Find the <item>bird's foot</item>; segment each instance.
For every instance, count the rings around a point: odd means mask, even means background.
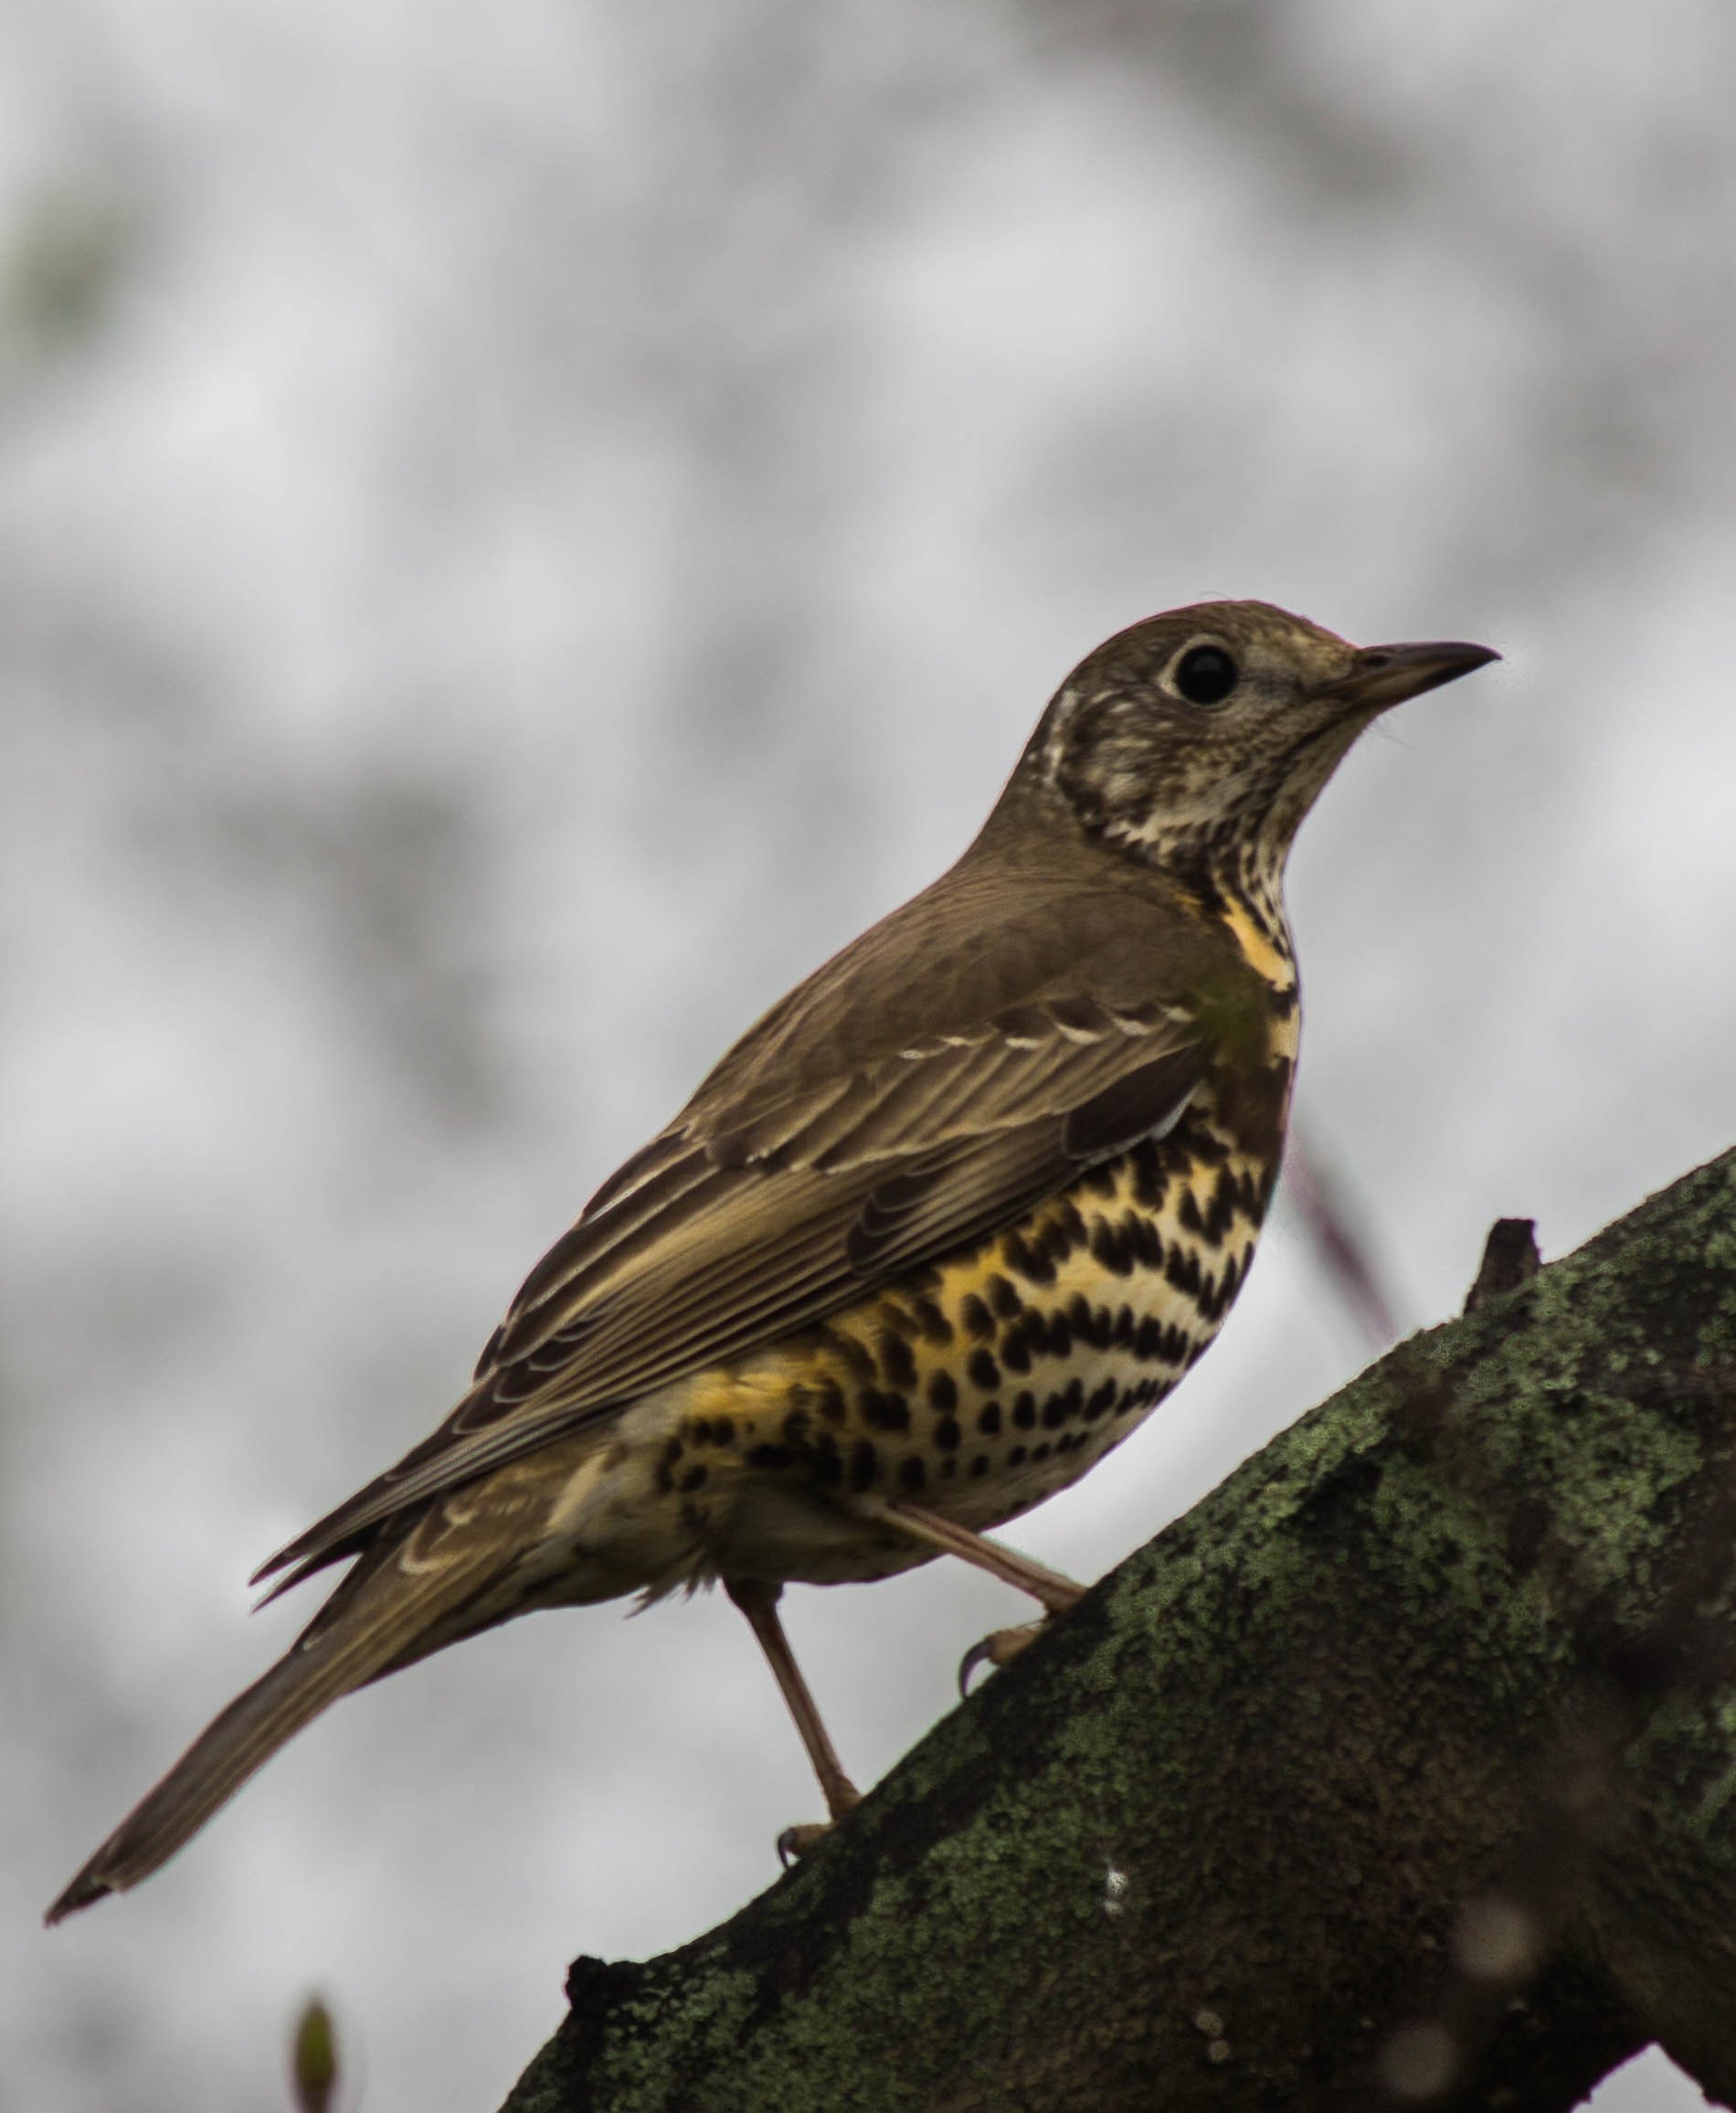
[[[967,1652],[960,1662],[958,1677],[960,1696],[969,1696],[970,1678],[982,1666],[1003,1667],[1014,1660],[1048,1629],[1050,1617],[1037,1622],[999,1630],[985,1637]]]
[[[786,1869],[811,1851],[861,1800],[861,1793],[842,1774],[825,1787],[831,1816],[827,1821],[800,1823],[787,1828],[778,1835],[776,1846],[780,1862]]]
[[[820,1841],[833,1831],[834,1821],[799,1823],[785,1829],[778,1837],[776,1845],[780,1863],[786,1870],[810,1852]]]

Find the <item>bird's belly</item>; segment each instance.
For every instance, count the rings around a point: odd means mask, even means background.
[[[682,1383],[666,1396],[653,1479],[659,1498],[709,1573],[831,1583],[876,1577],[927,1559],[927,1551],[852,1512],[852,1497],[906,1500],[979,1532],[1014,1517],[1076,1480],[1135,1428],[1210,1343],[1247,1272],[1272,1184],[1269,1165],[1244,1153],[1204,1119],[1097,1168],[1019,1224],[870,1295],[817,1326]]]

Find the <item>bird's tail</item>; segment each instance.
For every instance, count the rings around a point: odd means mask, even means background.
[[[287,1741],[336,1698],[457,1634],[446,1620],[499,1569],[497,1560],[481,1576],[477,1565],[461,1561],[413,1571],[391,1558],[376,1566],[363,1558],[365,1571],[354,1572],[294,1646],[223,1711],[95,1853],[47,1911],[49,1925],[111,1892],[124,1891],[160,1868]]]

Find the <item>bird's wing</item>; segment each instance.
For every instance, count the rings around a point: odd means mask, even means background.
[[[1084,1169],[1175,1120],[1205,1065],[1197,1022],[1172,995],[1132,995],[1172,982],[1128,955],[1160,934],[1149,903],[1103,891],[1091,915],[1049,897],[996,923],[978,954],[923,949],[923,918],[886,920],[794,993],[729,1054],[677,1120],[615,1174],[527,1279],[484,1353],[471,1389],[431,1438],[275,1556],[259,1577],[296,1565],[295,1578],[361,1546],[377,1523],[616,1410],[645,1392],[810,1325],[873,1288],[982,1237],[1065,1186]],[[960,987],[984,1002],[959,1008]]]

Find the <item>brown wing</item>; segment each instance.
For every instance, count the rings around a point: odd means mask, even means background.
[[[297,1577],[362,1545],[376,1523],[617,1409],[647,1391],[809,1325],[874,1286],[975,1239],[1069,1184],[1083,1168],[1173,1122],[1202,1073],[1197,1029],[1176,992],[1175,921],[1142,895],[1002,884],[972,909],[970,876],[959,868],[800,985],[728,1054],[674,1123],[614,1175],[527,1279],[480,1361],[473,1387],[430,1439],[273,1558],[260,1577],[295,1563]]]

